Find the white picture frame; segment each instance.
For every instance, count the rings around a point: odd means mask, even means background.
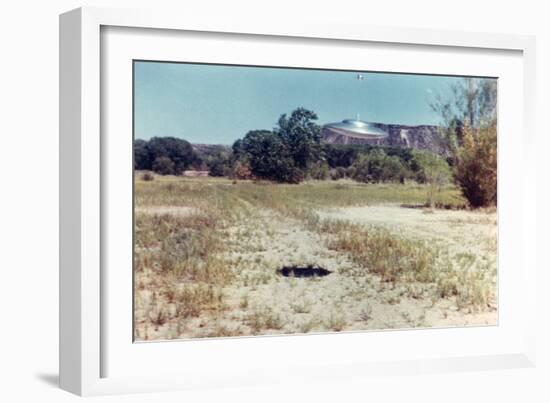
[[[124,393],[221,386],[241,386],[275,381],[294,382],[298,373],[300,381],[307,379],[338,379],[384,373],[390,375],[448,371],[527,367],[535,364],[535,290],[536,286],[535,237],[535,115],[535,40],[529,36],[390,28],[308,22],[294,25],[266,20],[212,20],[145,10],[121,10],[97,8],[81,8],[61,15],[60,20],[60,383],[62,388],[80,395]],[[381,46],[394,44],[426,46],[453,49],[474,49],[481,54],[491,50],[520,52],[521,56],[523,97],[521,101],[523,121],[520,157],[522,186],[517,195],[521,213],[519,243],[522,281],[517,284],[525,312],[533,312],[524,316],[521,324],[515,324],[514,331],[521,332],[522,342],[502,349],[499,353],[478,351],[463,355],[438,353],[417,358],[397,355],[385,361],[368,361],[358,355],[355,360],[338,363],[327,361],[308,362],[305,354],[300,362],[267,364],[261,373],[255,368],[246,368],[246,363],[231,376],[227,368],[193,374],[184,370],[194,363],[172,365],[172,371],[155,376],[128,374],[106,375],[105,362],[109,354],[104,326],[109,313],[102,276],[105,254],[102,233],[105,216],[101,213],[109,173],[106,169],[102,136],[102,93],[107,91],[101,79],[101,27],[133,28],[247,35],[253,36],[260,41],[264,38],[285,38],[297,41],[316,39],[377,43]],[[246,341],[232,340],[232,349],[238,347],[241,354],[256,355],[268,348],[300,347],[310,337],[333,348],[336,335],[270,338],[270,347],[265,347],[267,338],[250,338]],[[203,350],[210,348],[219,352],[228,348],[226,340],[212,341],[192,341]],[[178,343],[158,343],[167,355]],[[394,332],[382,332],[372,337],[391,338]],[[364,336],[356,334],[345,336],[350,342]],[[411,337],[425,337],[421,330]],[[187,344],[188,351],[194,344]]]

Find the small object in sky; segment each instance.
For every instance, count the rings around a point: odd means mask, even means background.
[[[358,79],[356,80],[363,80],[364,78],[365,77],[361,74],[357,74],[356,78]]]

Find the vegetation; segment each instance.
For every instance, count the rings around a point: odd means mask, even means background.
[[[415,164],[418,166],[418,179],[427,185],[427,200],[426,204],[430,207],[434,207],[436,196],[449,181],[451,175],[451,171],[449,166],[445,160],[437,155],[427,152],[416,150],[413,152]]]
[[[144,172],[141,176],[141,180],[146,181],[150,181],[154,180],[154,175],[152,173],[148,172]]]
[[[403,182],[408,179],[423,183],[430,179],[432,193],[444,183],[443,178],[427,177],[425,164],[430,161],[437,161],[440,172],[447,172],[438,156],[429,157],[428,152],[416,154],[413,150],[396,147],[321,144],[321,128],[314,122],[317,118],[315,113],[303,108],[298,108],[289,115],[282,115],[273,131],[263,130],[252,130],[234,143],[232,147],[198,145],[196,151],[184,140],[169,138],[154,138],[148,141],[136,140],[134,148],[136,169],[152,170],[159,175],[180,175],[184,169],[208,170],[210,177],[226,177],[243,180],[256,178],[283,183],[297,184],[306,179],[320,180],[349,178],[364,183]],[[427,198],[430,203],[434,196],[430,193]]]
[[[387,205],[399,212],[398,204],[423,204],[429,184],[363,183],[348,180],[307,182],[299,185],[241,182],[234,184],[223,178],[180,178],[173,176],[161,176],[150,182],[136,175],[136,238],[135,261],[136,285],[136,334],[139,339],[184,337],[190,335],[201,337],[247,334],[282,333],[388,327],[377,312],[376,304],[365,309],[365,302],[375,298],[398,309],[400,301],[447,301],[465,310],[486,310],[494,301],[495,263],[429,239],[374,225],[366,225],[346,219],[324,218],[318,210]],[[302,248],[318,250],[317,258],[340,276],[337,282],[342,288],[330,289],[330,294],[310,294],[326,287],[326,283],[288,278],[289,288],[282,288],[277,272],[286,259],[295,255],[301,265],[320,263],[302,256]],[[447,183],[434,195],[435,203],[460,206],[464,203],[459,189]],[[402,327],[426,325],[419,315],[406,313]],[[459,228],[470,221],[458,222],[452,228]],[[323,251],[330,251],[331,260],[327,261]],[[475,245],[486,245],[475,236]],[[488,248],[494,253],[494,244],[487,243]],[[407,223],[400,223],[399,227],[410,228]],[[350,311],[350,306],[357,305],[357,311]]]
[[[451,155],[446,159],[430,152],[397,147],[322,144],[316,113],[302,107],[281,116],[273,130],[251,130],[229,147],[196,144],[170,137],[134,141],[135,188],[135,245],[134,261],[135,335],[138,340],[320,331],[334,331],[490,322],[496,315],[496,215],[490,210],[466,211],[463,206],[479,207],[496,205],[496,88],[491,80],[468,79],[453,89],[454,99],[436,101],[433,106],[443,117],[442,133],[450,144]],[[326,267],[331,277],[300,279],[277,275],[284,265]],[[180,177],[187,169],[208,171],[210,178]],[[433,211],[436,205],[462,211]]]
[[[497,204],[497,150],[496,145],[497,141],[496,122],[494,121],[488,126],[479,128],[475,133],[468,125],[465,125],[462,145],[458,150],[457,157],[456,172],[455,176],[457,181],[465,196],[473,207],[480,207]]]
[[[262,179],[283,183],[297,184],[306,179],[322,180],[350,178],[363,183],[403,182],[410,180],[427,184],[427,204],[433,207],[435,195],[453,177],[472,208],[496,205],[496,163],[496,81],[470,78],[453,87],[453,99],[437,98],[431,107],[442,116],[441,132],[447,141],[451,155],[446,161],[434,153],[397,147],[389,147],[321,144],[321,127],[315,123],[318,115],[304,108],[298,108],[289,115],[282,115],[273,131],[263,130],[252,130],[234,143],[231,149],[211,145],[197,153],[187,141],[170,137],[155,137],[148,141],[136,140],[134,147],[134,160],[136,169],[152,171],[161,175],[178,175],[190,167],[209,171],[209,176],[239,179]]]
[[[191,145],[186,141],[182,139],[171,137],[152,137],[149,141],[141,140],[134,141],[134,167],[138,170],[148,170],[156,172],[162,175],[179,175],[195,161],[196,157]]]
[[[209,175],[215,177],[231,176],[232,167],[231,158],[230,156],[221,153],[217,153],[209,158],[206,164],[209,171]]]
[[[431,107],[442,116],[442,133],[448,141],[452,153],[451,162],[454,167],[454,178],[472,207],[494,206],[497,202],[497,159],[496,155],[497,151],[497,80],[466,78],[459,84],[453,87],[453,98],[445,99],[438,97]]]
[[[233,146],[234,153],[238,161],[249,164],[251,172],[254,176],[279,182],[298,183],[303,179],[303,174],[295,165],[288,147],[279,136],[272,132],[255,130],[249,132],[242,140],[238,140]]]
[[[397,156],[390,156],[386,154],[382,150],[376,149],[369,153],[361,155],[353,164],[355,171],[352,178],[361,182],[396,182],[394,181],[404,182],[405,177],[409,175],[406,167]]]
[[[308,176],[316,178],[328,178],[328,170],[323,163],[323,154],[321,144],[321,128],[313,122],[318,118],[315,113],[303,108],[298,108],[291,113],[290,118],[285,114],[281,116],[276,127],[273,132],[264,130],[255,130],[248,132],[242,140],[237,140],[232,147],[236,161],[248,163],[252,174],[259,178],[288,183],[299,183]]]
[[[304,108],[298,108],[291,113],[291,115],[288,119],[285,113],[280,118],[278,122],[278,126],[275,130],[275,134],[279,137],[287,149],[295,166],[303,171],[307,171],[312,163],[317,163],[323,160],[323,156],[321,146],[321,127],[313,122],[318,119],[317,115],[313,112]]]

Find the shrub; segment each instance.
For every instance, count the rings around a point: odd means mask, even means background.
[[[365,147],[360,145],[328,144],[323,144],[323,151],[330,168],[345,167],[351,166],[355,160],[358,156],[360,152],[365,151]]]
[[[159,157],[157,157],[154,161],[152,165],[152,170],[157,173],[161,175],[170,175],[175,173],[175,165],[171,159],[167,157],[163,156]]]
[[[305,176],[304,172],[300,169],[293,166],[290,167],[290,168],[284,171],[284,176],[282,176],[282,180],[280,181],[294,184],[298,184],[302,182],[305,178]]]
[[[342,167],[338,167],[338,168],[330,170],[330,176],[332,180],[338,180],[344,178],[345,176],[346,169]]]
[[[367,154],[363,154],[354,162],[353,166],[355,169],[352,178],[361,182],[374,182],[403,181],[407,174],[406,168],[397,156],[387,156],[382,150],[376,149]]]
[[[249,164],[245,162],[237,161],[234,166],[233,169],[233,174],[232,176],[237,179],[243,179],[243,180],[252,178],[252,172]]]
[[[141,180],[146,181],[153,181],[154,179],[154,175],[152,173],[148,172],[144,172],[141,176]]]
[[[231,164],[229,159],[221,155],[219,155],[212,158],[209,165],[209,176],[216,177],[231,176],[232,172]]]
[[[347,167],[345,170],[345,176],[349,178],[354,178],[356,174],[357,170],[357,169],[354,165]]]
[[[189,142],[175,137],[152,137],[149,141],[137,140],[134,143],[134,160],[135,168],[141,170],[155,170],[153,166],[158,159],[162,158],[170,160],[173,165],[170,173],[176,174],[180,174],[192,164],[195,160],[196,156]]]
[[[443,186],[447,184],[451,175],[450,167],[444,159],[437,155],[430,152],[415,150],[414,155],[415,164],[418,166],[418,172],[417,177],[422,182],[427,184],[427,205],[433,208],[435,201],[435,197],[441,190]]]
[[[310,178],[316,180],[324,180],[328,178],[329,174],[329,168],[327,164],[323,162],[318,162],[313,164],[309,167],[308,172]]]
[[[476,134],[468,125],[464,125],[463,142],[462,146],[458,148],[455,178],[462,191],[463,194],[473,208],[496,205],[497,201],[497,139],[496,120],[489,125],[478,129]]]

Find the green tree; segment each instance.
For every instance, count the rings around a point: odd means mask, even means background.
[[[149,149],[147,148],[148,142],[140,139],[134,140],[134,168],[138,170],[152,170],[152,165],[153,159]]]
[[[328,164],[330,168],[345,167],[351,166],[361,151],[365,151],[365,146],[340,144],[323,144],[322,146],[325,157]]]
[[[278,122],[278,126],[275,131],[285,145],[293,160],[295,167],[306,171],[310,164],[323,160],[323,156],[321,144],[321,127],[313,122],[319,117],[312,111],[301,107],[294,110],[288,118],[285,113],[280,117]]]
[[[163,175],[169,175],[176,174],[175,167],[175,165],[171,159],[165,156],[160,156],[155,159],[152,165],[152,170],[157,173]]]
[[[193,163],[195,159],[195,154],[190,143],[182,139],[171,137],[153,137],[148,142],[146,146],[149,153],[151,155],[152,161],[156,161],[159,157],[164,157],[172,161],[174,165],[173,174],[179,175]]]
[[[247,133],[245,137],[233,146],[233,150],[237,149],[237,153],[241,161],[247,161],[250,167],[252,174],[257,177],[283,182],[296,183],[303,179],[303,173],[300,175],[297,171],[292,157],[287,146],[280,137],[272,132],[263,130],[255,130]]]
[[[437,155],[426,151],[415,150],[413,153],[413,157],[416,163],[419,168],[418,177],[421,181],[427,185],[427,205],[434,208],[435,202],[435,197],[448,182],[451,177],[451,171],[449,165],[444,159]]]
[[[230,158],[221,154],[213,155],[209,160],[208,164],[209,176],[218,177],[226,176],[230,176],[232,170]]]

